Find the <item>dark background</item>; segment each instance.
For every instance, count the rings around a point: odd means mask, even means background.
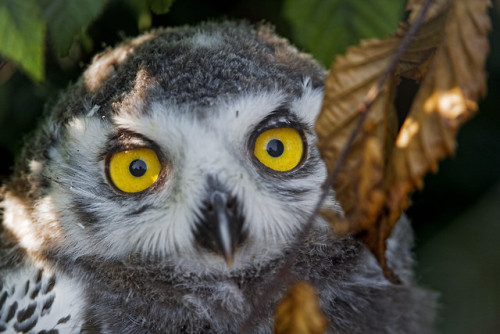
[[[458,149],[454,157],[446,159],[441,163],[438,174],[426,176],[424,191],[412,195],[413,205],[408,211],[416,231],[417,274],[420,281],[425,285],[440,292],[441,309],[438,321],[439,331],[443,333],[500,333],[500,110],[500,48],[500,24],[498,8],[492,8],[490,12],[493,24],[493,31],[490,35],[491,52],[488,59],[488,96],[481,101],[478,115],[465,125],[458,136]],[[122,40],[126,36],[135,36],[140,32],[136,25],[137,13],[131,8],[118,1],[112,1],[100,17],[89,26],[86,35],[71,48],[70,55],[62,59],[55,57],[47,47],[46,81],[35,85],[23,74],[9,64],[0,70],[0,153],[2,157],[0,168],[0,178],[8,175],[12,171],[13,157],[22,145],[23,139],[32,130],[41,114],[45,103],[55,100],[62,89],[77,78],[95,53]],[[294,41],[290,27],[281,14],[282,1],[233,1],[177,0],[167,15],[152,15],[152,27],[191,24],[208,19],[231,18],[244,18],[254,22],[263,20],[273,23],[280,34]]]

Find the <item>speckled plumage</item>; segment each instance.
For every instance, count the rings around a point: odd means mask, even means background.
[[[290,248],[319,197],[326,172],[315,145],[313,125],[321,103],[324,71],[311,57],[296,50],[265,25],[253,26],[243,22],[221,22],[171,29],[160,29],[125,42],[98,55],[82,76],[52,107],[16,162],[15,172],[2,190],[3,220],[0,249],[0,329],[8,332],[61,333],[240,333],[245,322],[250,333],[272,333],[274,307],[287,286],[274,283],[273,296],[261,296],[291,252],[298,251]],[[333,235],[324,220],[317,218],[286,278],[310,281],[318,292],[323,307],[331,322],[330,333],[430,333],[435,307],[434,295],[416,285],[412,271],[412,230],[405,219],[398,223],[389,242],[388,261],[403,282],[400,286],[389,283],[368,251],[352,238]],[[125,194],[114,189],[106,175],[107,158],[111,152],[136,147],[153,147],[166,167],[154,185],[138,194]],[[307,153],[300,166],[287,173],[276,173],[258,164],[251,150],[256,134],[273,127],[292,127],[302,131]],[[231,198],[231,219],[242,224],[231,268],[222,257],[199,243],[201,228],[212,221],[206,199],[215,192]],[[325,206],[341,211],[332,192]]]

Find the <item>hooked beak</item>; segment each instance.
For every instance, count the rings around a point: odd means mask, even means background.
[[[243,225],[244,219],[239,212],[238,206],[235,198],[230,196],[226,192],[219,190],[214,190],[210,192],[208,199],[205,203],[205,207],[202,211],[203,215],[197,226],[195,233],[196,239],[199,245],[223,257],[230,268],[233,265],[235,248],[245,240],[246,234],[243,230]]]

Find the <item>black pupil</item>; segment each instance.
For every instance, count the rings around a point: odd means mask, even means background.
[[[280,140],[276,139],[273,139],[269,141],[266,148],[267,151],[270,156],[275,158],[280,156],[283,154],[284,150],[284,145]]]
[[[147,170],[147,166],[145,162],[143,160],[137,159],[133,161],[132,161],[129,166],[129,170],[132,175],[136,177],[140,177],[144,175],[145,174]]]

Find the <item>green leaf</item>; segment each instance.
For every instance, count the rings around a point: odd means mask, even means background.
[[[174,0],[146,0],[148,4],[152,11],[156,14],[166,14],[169,10]]]
[[[361,39],[372,38],[382,38],[386,37],[397,29],[399,21],[402,17],[405,0],[378,0],[368,1],[346,0],[285,0],[282,12],[291,25],[293,35],[297,43],[308,50],[320,61],[326,66],[330,65],[336,55],[344,52],[348,46],[357,44]]]
[[[44,49],[45,23],[41,17],[39,6],[35,0],[0,0],[0,54],[14,61],[35,81],[41,81],[44,76]]]
[[[137,27],[139,31],[144,31],[150,29],[152,24],[152,15],[149,6],[150,5],[143,0],[123,0],[123,3],[131,9],[135,14],[137,18]]]
[[[106,0],[38,0],[43,10],[43,15],[47,21],[50,38],[54,49],[57,55],[62,56],[67,54],[76,36],[101,13],[107,2]]]

